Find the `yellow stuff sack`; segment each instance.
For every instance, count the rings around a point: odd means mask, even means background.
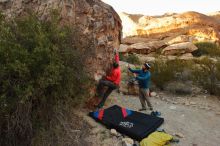
[[[170,135],[163,132],[155,132],[151,134],[146,138],[144,139],[140,142],[140,146],[164,146],[168,141],[172,140],[173,137]]]

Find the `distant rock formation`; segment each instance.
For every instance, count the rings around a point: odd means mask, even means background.
[[[220,15],[208,16],[200,13],[194,12],[185,12],[187,13],[177,14],[172,14],[160,16],[156,16],[130,15],[125,13],[121,13],[119,14],[122,20],[124,37],[133,36],[142,36],[150,38],[161,38],[168,37],[176,35],[184,34],[194,36],[200,41],[201,40],[219,41],[220,37],[219,30],[220,32],[220,23],[216,18]],[[128,29],[130,27],[133,29]]]
[[[123,35],[124,37],[129,36],[138,35],[136,30],[139,29],[138,23],[138,19],[142,16],[144,15],[133,15],[135,16],[125,13],[119,13],[120,18],[124,21],[122,21],[123,29]]]
[[[220,11],[216,11],[218,12],[215,12],[207,14],[209,16],[214,18],[220,22]]]
[[[217,12],[205,15],[200,13],[194,12],[186,12],[181,14],[171,13],[167,13],[163,15],[159,16],[150,16],[138,15],[123,13],[119,14],[122,20],[123,28],[123,37],[122,43],[120,46],[120,53],[130,53],[143,54],[145,55],[156,52],[161,52],[161,55],[179,55],[187,56],[189,59],[189,56],[192,57],[192,52],[198,49],[193,43],[206,41],[209,42],[220,43],[220,12]]]
[[[61,23],[69,23],[74,27],[78,27],[76,28],[86,35],[91,37],[94,41],[94,47],[95,56],[88,59],[88,65],[90,69],[90,73],[95,76],[93,77],[98,80],[101,76],[108,68],[113,58],[113,49],[119,47],[121,35],[121,31],[122,27],[120,18],[113,8],[100,0],[0,0],[0,10],[8,17],[18,17],[21,15],[23,15],[30,10],[34,12],[42,19],[47,19],[51,9],[55,9],[60,10],[61,18],[62,16]]]

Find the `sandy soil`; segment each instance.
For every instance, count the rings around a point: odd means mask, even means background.
[[[183,138],[179,138],[180,142],[177,144],[170,144],[173,146],[220,146],[220,101],[215,97],[211,97],[207,95],[197,95],[196,97],[192,97],[171,95],[163,93],[158,93],[157,97],[151,97],[151,101],[154,106],[154,109],[162,113],[161,118],[162,116],[165,120],[164,124],[161,127],[168,133],[172,135],[178,134],[183,136]],[[90,135],[86,140],[95,144],[92,145],[117,146],[121,145],[120,141],[120,137],[116,137],[111,135],[108,129],[97,123],[86,115],[85,114],[84,119],[92,126]],[[119,94],[115,92],[109,97],[106,107],[111,106],[115,104],[134,110],[138,110],[140,108],[140,104],[139,100],[137,96],[130,96]],[[149,114],[149,111],[143,112]]]

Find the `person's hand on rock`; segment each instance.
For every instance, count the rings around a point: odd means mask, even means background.
[[[130,65],[128,63],[127,68],[130,69]]]

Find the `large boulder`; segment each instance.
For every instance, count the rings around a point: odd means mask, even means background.
[[[171,45],[167,47],[162,50],[162,54],[167,55],[179,55],[187,53],[191,53],[196,50],[198,49],[193,43],[189,42],[184,42],[186,43],[180,43]]]
[[[183,54],[183,55],[179,57],[179,59],[184,60],[192,60],[194,58],[192,54],[193,53],[185,53],[187,54]]]
[[[92,40],[93,40],[94,46],[90,51],[93,56],[87,60],[89,68],[89,73],[97,80],[102,76],[109,67],[113,59],[113,52],[114,48],[118,48],[120,43],[121,33],[122,26],[120,18],[113,8],[100,0],[67,0],[63,1],[57,0],[0,0],[0,10],[9,18],[14,17],[18,17],[24,15],[30,11],[30,10],[37,14],[41,19],[48,20],[51,10],[55,9],[60,11],[61,19],[60,18],[61,24],[70,24],[73,28],[75,28]]]
[[[137,82],[131,82],[133,78],[133,76],[131,72],[129,71],[128,70],[128,63],[126,62],[120,61],[120,66],[122,73],[120,87],[120,92],[124,94],[133,95],[138,95],[139,88],[138,87]],[[135,66],[131,64],[129,64],[131,68],[135,68]]]
[[[156,58],[156,57],[150,55],[146,55],[138,54],[136,56],[138,57],[141,63],[145,63],[146,62],[150,63],[155,62]]]
[[[124,44],[121,44],[119,48],[119,52],[122,53],[127,53],[128,51],[129,46]]]
[[[193,42],[194,39],[195,41],[194,37],[186,35],[181,35],[177,36],[171,37],[165,39],[166,44],[169,45],[180,43],[187,42]]]
[[[164,47],[167,45],[163,42],[165,41],[151,41],[153,42],[143,43],[144,42],[137,43],[130,45],[121,45],[120,50],[123,53],[131,53],[144,54],[148,54],[152,52],[154,52],[162,47]]]

